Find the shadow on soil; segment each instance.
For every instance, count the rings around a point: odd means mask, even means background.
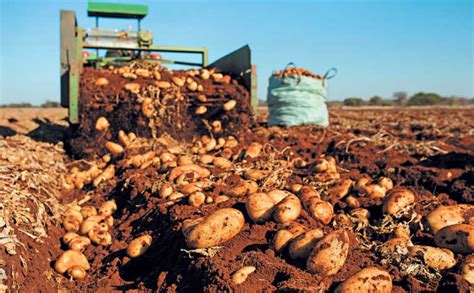
[[[46,142],[55,144],[63,141],[67,137],[68,131],[68,127],[66,126],[57,124],[46,118],[44,119],[36,118],[32,120],[40,126],[26,134],[27,136],[36,141]]]

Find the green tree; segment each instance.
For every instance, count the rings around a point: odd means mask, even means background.
[[[438,105],[442,101],[442,97],[436,94],[432,93],[425,93],[421,92],[414,95],[409,99],[408,104],[410,106],[421,106]]]
[[[376,96],[372,97],[369,101],[369,105],[375,106],[379,106],[383,105],[383,100],[382,98],[378,96]]]
[[[53,108],[60,107],[60,106],[59,102],[55,101],[47,100],[45,103],[41,104],[41,107],[44,108]]]
[[[397,106],[401,106],[403,107],[407,105],[408,100],[408,96],[406,92],[402,91],[398,91],[393,94],[394,99]]]
[[[364,104],[364,103],[363,99],[355,97],[350,97],[352,98],[347,98],[343,101],[343,105],[345,106],[349,106],[356,107],[363,106]]]

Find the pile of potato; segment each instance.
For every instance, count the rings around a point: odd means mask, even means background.
[[[313,78],[322,80],[323,78],[321,75],[315,74],[308,70],[304,68],[298,67],[292,67],[288,66],[283,70],[278,70],[274,72],[272,76],[274,76],[282,78],[289,76],[305,76]]]
[[[118,133],[119,141],[105,143],[109,153],[87,170],[73,170],[65,182],[77,188],[90,184],[96,187],[129,169],[146,169],[159,171],[162,180],[156,193],[164,206],[187,204],[204,212],[206,205],[222,203],[232,198],[245,204],[245,211],[227,207],[218,209],[206,216],[185,220],[182,224],[182,232],[188,249],[206,249],[218,246],[239,234],[246,225],[246,215],[250,221],[249,225],[259,225],[271,220],[279,227],[269,245],[281,257],[286,250],[290,258],[306,260],[307,271],[322,277],[335,275],[341,270],[356,241],[367,245],[366,232],[370,230],[375,239],[368,248],[381,255],[393,255],[402,254],[419,261],[428,268],[437,271],[453,268],[457,263],[456,253],[467,255],[474,253],[474,206],[466,204],[438,207],[424,219],[414,211],[417,196],[411,189],[397,186],[387,177],[372,178],[363,174],[355,179],[345,178],[333,157],[323,157],[310,162],[294,156],[279,160],[262,144],[255,142],[243,147],[236,138],[231,136],[215,138],[212,134],[202,136],[190,144],[181,144],[169,138],[146,139],[122,131]],[[55,267],[60,274],[66,272],[74,278],[83,278],[89,266],[82,252],[91,243],[98,245],[110,245],[112,238],[108,230],[113,224],[112,212],[117,208],[109,200],[96,212],[93,207],[72,208],[65,214],[64,227],[68,231],[63,240],[69,249],[57,261]],[[367,267],[346,280],[337,287],[337,292],[379,291],[389,293],[392,289],[392,276],[381,267]],[[131,242],[127,252],[130,257],[136,257],[145,253],[152,243],[151,235],[143,235]],[[367,199],[378,204],[384,219],[394,224],[389,230],[378,231],[376,225],[380,219],[373,219],[367,206]],[[424,229],[433,233],[435,246],[413,244],[411,240],[413,229]],[[207,193],[217,184],[225,184],[225,178],[237,175],[239,184],[229,187],[226,195],[212,196]],[[467,282],[473,285],[474,261],[470,255],[460,267],[460,273]],[[232,275],[233,283],[237,285],[245,282],[246,278],[259,268],[250,266],[241,268]],[[292,171],[296,169],[305,169],[308,175],[303,183],[287,183]],[[318,222],[319,228],[308,228],[299,221],[304,212]],[[107,129],[108,121],[104,118],[98,118],[96,128],[100,131]],[[271,178],[276,171],[264,164],[265,160],[278,167],[279,181]]]

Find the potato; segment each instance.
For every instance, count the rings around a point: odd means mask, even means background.
[[[249,217],[252,221],[257,223],[266,221],[270,219],[272,215],[275,206],[275,202],[265,193],[255,193],[248,196],[246,202],[246,207],[247,213]]]
[[[469,223],[469,219],[464,218],[466,214],[474,215],[474,206],[467,204],[457,204],[459,205],[445,206],[441,206],[432,211],[426,218],[427,222],[433,233],[437,233],[441,229],[447,226],[464,223]]]
[[[225,158],[221,157],[215,157],[213,161],[213,165],[216,167],[223,169],[228,169],[232,167],[232,162],[229,160]]]
[[[348,234],[346,230],[336,230],[327,235],[316,244],[308,257],[306,265],[310,272],[323,276],[328,276],[336,274],[343,266],[348,255],[350,242]]]
[[[393,215],[399,212],[415,202],[415,195],[410,190],[406,189],[398,189],[396,190],[392,190],[387,197],[384,202],[383,207],[384,212],[390,215]]]
[[[281,223],[290,222],[295,220],[299,217],[301,213],[302,207],[300,200],[297,196],[293,195],[289,195],[279,203],[277,204],[273,213],[273,217],[275,221]]]
[[[251,180],[243,180],[242,183],[231,188],[228,192],[230,196],[235,197],[239,197],[256,193],[258,189],[258,185],[255,181]]]
[[[68,251],[63,252],[56,262],[55,263],[54,267],[57,272],[61,274],[65,273],[67,270],[74,266],[79,266],[86,270],[90,269],[90,266],[85,256],[80,252],[75,251],[71,250],[66,250]]]
[[[350,277],[342,283],[336,288],[335,292],[340,293],[370,292],[385,293],[392,293],[392,280],[390,274],[386,271],[382,269],[375,267],[369,267],[362,270]]]
[[[144,254],[148,249],[151,245],[152,241],[152,236],[150,235],[142,235],[132,240],[129,244],[127,248],[127,255],[132,258],[138,257]]]
[[[115,177],[115,167],[112,163],[111,165],[107,166],[105,170],[98,176],[94,179],[93,184],[96,187],[98,187],[101,182],[109,180]]]
[[[194,164],[188,164],[190,165],[180,166],[173,168],[169,174],[169,180],[172,181],[181,175],[189,173],[193,173],[197,175],[198,177],[202,178],[206,178],[210,176],[211,172],[207,169],[198,165]]]
[[[246,157],[255,158],[259,156],[263,148],[263,146],[259,143],[253,142],[255,143],[250,144],[250,146],[246,149],[245,154]]]
[[[459,253],[474,253],[474,225],[466,224],[456,224],[445,227],[438,231],[435,235],[434,240],[437,246],[449,249],[454,252]]]
[[[278,203],[288,196],[293,194],[287,191],[278,189],[275,189],[268,192],[268,196],[276,203]]]
[[[109,84],[109,80],[107,78],[101,77],[99,78],[97,78],[95,82],[95,85],[98,86],[104,86]]]
[[[394,253],[398,253],[403,254],[407,253],[408,247],[411,243],[410,239],[396,237],[388,240],[379,247],[379,252],[383,254],[384,255],[390,255]]]
[[[354,182],[353,181],[349,179],[345,179],[338,183],[338,184],[327,190],[327,193],[332,197],[337,199],[341,199],[348,195]]]
[[[275,235],[271,244],[275,251],[278,252],[282,251],[290,242],[293,239],[305,232],[305,228],[299,224],[295,222],[290,222],[292,223],[286,223],[286,225],[285,229],[279,230]]]
[[[298,236],[298,237],[291,241],[288,248],[289,254],[292,259],[300,258],[305,259],[310,255],[311,251],[317,242],[324,236],[324,232],[320,229],[313,229],[302,234]]]
[[[247,169],[244,173],[244,175],[246,179],[259,180],[263,178],[268,175],[268,171],[266,171],[255,169]]]
[[[109,141],[107,142],[106,142],[105,146],[112,154],[116,155],[120,154],[124,152],[124,148],[119,144]]]
[[[69,249],[74,251],[83,252],[91,243],[90,239],[87,238],[83,236],[78,236],[73,239],[68,243],[68,247]]]
[[[453,252],[447,249],[433,247],[421,245],[415,245],[410,247],[409,245],[408,250],[411,256],[421,258],[426,265],[431,268],[438,270],[443,270],[451,268],[456,265],[456,260],[454,256]]]
[[[305,206],[307,211],[311,214],[312,217],[320,221],[324,224],[326,225],[330,223],[333,217],[334,213],[333,207],[332,206],[329,202],[321,200],[315,197],[313,197],[307,202]]]
[[[192,249],[213,247],[232,238],[238,234],[245,224],[244,216],[240,211],[232,208],[223,208],[200,220],[196,223],[183,229],[184,236],[188,247]]]
[[[110,125],[108,121],[105,117],[102,116],[98,118],[95,125],[95,129],[99,131],[103,131],[109,128]]]
[[[235,100],[229,100],[228,102],[224,103],[223,108],[225,111],[229,111],[235,108],[235,107],[237,103]]]
[[[470,254],[465,260],[461,267],[461,274],[463,278],[464,279],[472,286],[474,286],[474,255]]]
[[[368,195],[369,198],[375,199],[380,198],[384,198],[386,195],[386,189],[383,187],[377,184],[371,184],[363,187],[364,192]]]
[[[386,177],[380,177],[378,180],[378,185],[382,187],[387,191],[391,190],[393,187],[393,182],[390,178]]]
[[[238,285],[244,282],[245,282],[248,277],[249,274],[253,273],[256,269],[256,267],[252,266],[245,266],[241,268],[232,275],[232,282],[236,285]]]

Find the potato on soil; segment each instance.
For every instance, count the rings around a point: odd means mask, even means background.
[[[248,277],[249,274],[253,273],[256,269],[256,267],[252,266],[245,266],[241,268],[232,275],[232,282],[236,285],[238,285],[244,283]]]
[[[95,125],[95,129],[99,131],[103,131],[109,128],[110,125],[108,121],[105,117],[102,116],[98,118]]]
[[[86,270],[90,269],[90,266],[85,256],[80,252],[75,251],[71,250],[66,250],[68,251],[63,252],[56,262],[55,263],[54,267],[57,272],[61,274],[65,273],[67,270],[74,266],[79,266],[85,269]]]
[[[343,266],[348,255],[350,242],[348,234],[346,230],[336,230],[327,235],[316,244],[307,260],[307,268],[313,273],[323,276],[328,276],[336,274]]]
[[[83,223],[83,218],[82,214],[78,211],[74,209],[69,208],[66,212],[62,223],[64,228],[67,232],[77,232],[80,228],[82,221]]]
[[[464,280],[465,280],[472,286],[474,286],[474,255],[472,254],[468,256],[467,256],[461,267],[461,274]]]
[[[259,156],[263,148],[263,146],[259,143],[253,142],[255,143],[250,144],[250,146],[246,149],[245,154],[246,157],[255,158]]]
[[[437,246],[448,249],[456,253],[474,253],[474,225],[466,224],[456,224],[445,227],[438,231],[435,235],[434,240]]]
[[[279,252],[283,250],[290,242],[293,239],[305,232],[305,228],[301,225],[296,222],[292,222],[290,223],[285,223],[285,228],[278,231],[277,232],[274,237],[271,244],[272,248],[277,252]]]
[[[277,204],[273,213],[273,217],[275,221],[281,223],[290,222],[296,220],[300,216],[302,208],[301,201],[297,196],[293,195],[288,195],[290,196],[285,197],[282,201]]]
[[[425,264],[429,267],[434,269],[441,270],[452,268],[456,265],[456,260],[453,252],[447,249],[433,247],[421,245],[416,245],[412,246],[408,246],[408,250],[411,256],[421,258]]]
[[[345,179],[333,187],[327,190],[327,192],[331,198],[341,199],[348,195],[354,183],[353,181],[349,179]]]
[[[310,199],[305,203],[306,210],[308,210],[312,217],[320,221],[324,224],[326,225],[330,223],[333,217],[334,213],[333,207],[329,202],[321,200],[315,197],[314,197]]]
[[[188,164],[190,165],[180,166],[176,167],[172,169],[169,175],[169,180],[173,181],[175,179],[179,176],[185,174],[190,173],[194,173],[201,178],[205,178],[209,177],[211,173],[210,172],[209,170],[205,168],[195,164]]]
[[[246,207],[247,213],[249,217],[252,221],[257,223],[260,222],[264,222],[270,219],[272,215],[275,206],[275,202],[265,193],[255,193],[248,196],[246,202]]]
[[[200,222],[184,229],[183,227],[183,232],[186,240],[187,246],[192,249],[213,247],[232,238],[237,235],[245,224],[245,220],[243,214],[238,210],[231,208],[225,208],[216,211],[210,215],[204,218]]]
[[[143,235],[139,237],[132,240],[129,244],[127,248],[127,255],[132,258],[138,257],[144,254],[148,249],[151,245],[152,241],[152,237],[149,235]]]
[[[426,219],[428,224],[430,228],[433,233],[437,233],[441,229],[447,226],[464,223],[469,224],[470,219],[466,219],[466,215],[470,215],[470,218],[474,218],[474,206],[467,204],[457,204],[459,205],[445,206],[441,206],[437,208],[427,215]]]
[[[320,229],[313,229],[302,234],[292,240],[288,247],[289,254],[292,259],[300,258],[305,260],[310,255],[311,251],[317,242],[324,236],[324,232]]]
[[[90,239],[86,237],[82,236],[78,236],[73,239],[68,243],[68,247],[69,249],[74,251],[83,252],[91,243]]]
[[[335,292],[340,293],[372,292],[383,293],[388,293],[392,292],[392,280],[390,274],[386,271],[382,269],[375,267],[369,267],[360,271],[346,280],[336,288]]]
[[[406,189],[398,189],[396,190],[392,190],[387,197],[384,202],[383,207],[384,212],[390,215],[396,214],[402,210],[409,206],[415,202],[415,195],[410,190]]]

